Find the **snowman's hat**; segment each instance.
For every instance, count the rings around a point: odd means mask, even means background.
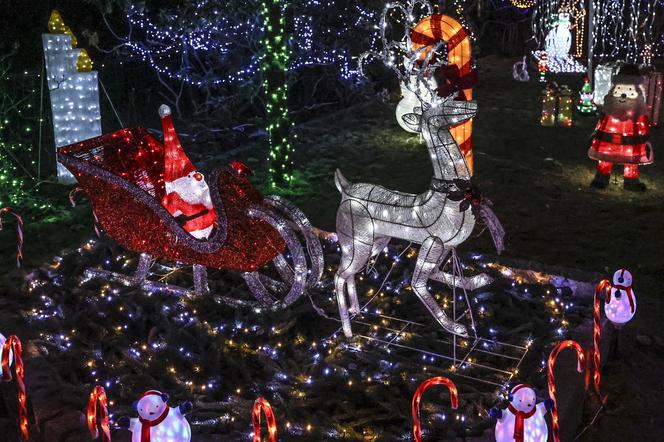
[[[529,384],[517,384],[517,385],[513,387],[508,395],[508,400],[511,401],[513,400],[513,395],[518,391],[525,388],[531,389],[534,391],[536,390]]]
[[[170,107],[162,103],[159,109],[159,114],[161,118],[163,130],[165,151],[164,154],[164,170],[163,174],[164,182],[168,183],[185,176],[196,170],[195,166],[189,159],[181,145],[178,137],[173,125]]]

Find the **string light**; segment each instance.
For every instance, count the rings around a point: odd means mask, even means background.
[[[169,78],[199,87],[242,85],[252,81],[260,71],[260,51],[256,52],[253,47],[247,49],[247,42],[266,31],[262,25],[261,9],[234,15],[218,7],[217,3],[211,0],[200,0],[187,9],[183,8],[173,15],[160,14],[158,21],[150,18],[148,9],[132,4],[127,11],[127,19],[131,29],[123,40],[122,47],[126,48],[130,57],[147,62],[156,72]],[[361,27],[368,28],[377,13],[362,8],[358,5],[344,5],[342,10],[333,0],[308,0],[293,5],[293,32],[289,43],[291,51],[287,67],[290,72],[304,67],[322,65],[335,66],[342,79],[356,82],[361,80],[349,49],[352,45],[351,30]],[[369,46],[374,47],[378,37],[378,33],[374,30],[368,34]],[[200,60],[215,60],[215,62],[204,62]]]

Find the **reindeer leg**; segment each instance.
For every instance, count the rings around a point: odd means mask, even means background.
[[[366,264],[370,257],[373,244],[373,226],[371,218],[365,207],[353,200],[346,200],[341,203],[337,213],[337,235],[342,254],[338,270],[335,276],[335,287],[344,334],[348,337],[352,336],[350,321],[350,314],[358,314],[360,309],[355,286],[355,276]],[[348,306],[346,296],[346,290],[350,301],[350,310]],[[364,236],[357,234],[363,232]]]
[[[418,255],[411,285],[416,294],[441,326],[448,332],[465,337],[469,336],[464,325],[456,323],[448,317],[435,300],[428,290],[427,285],[429,278],[450,251],[445,249],[443,242],[438,237],[430,236],[423,242]]]

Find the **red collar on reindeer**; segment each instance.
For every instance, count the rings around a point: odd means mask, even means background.
[[[508,409],[511,413],[515,415],[514,431],[513,435],[515,442],[524,442],[524,438],[525,420],[531,417],[535,414],[536,410],[535,404],[530,412],[525,412],[518,410],[510,404],[508,404]],[[519,384],[511,390],[511,394],[515,393],[519,390],[523,388],[533,388],[528,384]]]
[[[153,420],[148,420],[143,418],[139,416],[139,421],[141,424],[141,442],[151,442],[151,428],[160,424],[165,420],[169,413],[170,407],[166,406],[166,408],[162,414],[157,418]],[[154,390],[149,390],[144,393],[140,396],[139,400],[147,396],[151,395],[162,396],[161,392]]]

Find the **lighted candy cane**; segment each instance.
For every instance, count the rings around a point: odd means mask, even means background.
[[[102,386],[95,386],[90,395],[87,410],[87,422],[90,433],[93,440],[99,438],[99,432],[97,426],[97,405],[99,402],[100,410],[100,417],[101,419],[100,426],[102,430],[102,442],[111,442],[110,430],[107,403],[107,399],[105,391]]]
[[[594,350],[593,354],[594,370],[593,377],[595,392],[600,396],[601,366],[601,351],[600,353],[601,335],[600,312],[601,295],[604,290],[608,290],[607,296],[610,292],[611,288],[611,283],[607,278],[598,283],[595,293],[594,298],[593,317],[594,321],[593,328],[593,338]]]
[[[2,230],[2,215],[6,213],[10,213],[16,218],[17,222],[17,235],[18,239],[17,246],[17,255],[16,259],[17,263],[17,267],[21,267],[21,262],[23,258],[22,249],[23,251],[23,221],[21,216],[8,207],[0,209],[0,230]]]
[[[413,434],[416,442],[421,442],[422,438],[421,434],[420,409],[420,404],[423,393],[432,386],[437,385],[444,385],[449,389],[452,409],[458,409],[458,394],[456,386],[451,380],[445,377],[435,377],[422,382],[414,394],[412,401]]]
[[[24,381],[24,370],[22,358],[22,345],[20,340],[17,336],[13,335],[8,337],[3,346],[2,359],[0,362],[0,369],[3,381],[11,381],[12,377],[10,363],[10,353],[13,352],[14,364],[13,364],[16,375],[16,381],[18,389],[19,424],[23,440],[27,441],[29,438],[27,403],[27,398]]]
[[[413,51],[419,52],[419,60],[423,61],[436,44],[442,42],[446,43],[449,64],[457,66],[459,77],[464,77],[472,73],[470,36],[460,23],[452,17],[442,14],[434,14],[423,19],[413,27],[410,37]],[[450,127],[450,132],[462,151],[471,173],[473,172],[472,129],[472,118],[456,126]],[[472,100],[472,87],[461,91],[465,100]]]
[[[554,401],[554,405],[551,411],[552,419],[552,426],[554,442],[560,442],[559,431],[559,422],[554,372],[553,371],[556,360],[560,352],[568,348],[572,348],[576,351],[577,359],[577,370],[579,373],[583,373],[586,361],[584,351],[580,344],[572,340],[566,340],[557,344],[552,351],[548,359],[548,388],[550,398]]]
[[[271,406],[268,401],[261,397],[260,397],[255,400],[252,413],[252,417],[254,432],[253,442],[262,442],[261,433],[261,411],[265,414],[268,431],[269,442],[277,442],[277,429],[276,420]]]

